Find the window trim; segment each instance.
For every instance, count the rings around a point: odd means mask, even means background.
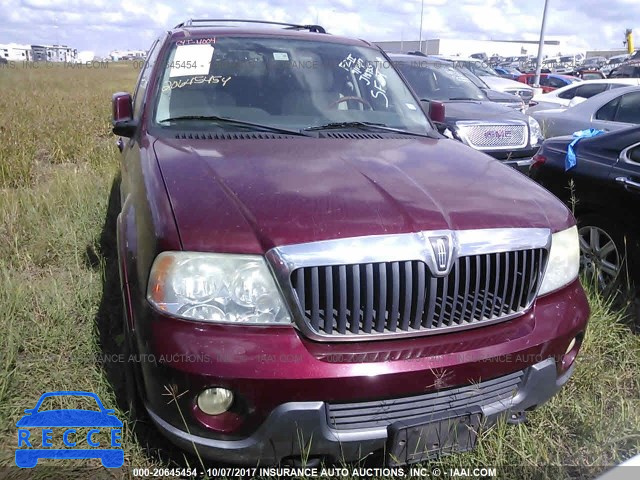
[[[617,96],[599,107],[597,111],[595,112],[594,119],[602,121],[615,122],[615,118],[616,118],[620,102],[620,100],[622,96]],[[612,119],[607,119],[599,118],[600,113],[605,107],[614,102],[616,102],[616,104],[614,112],[612,116]]]
[[[619,100],[613,122],[622,123],[633,125],[640,125],[640,122],[638,123],[623,122],[617,119],[620,112],[620,108],[623,100],[623,98],[628,97],[632,97],[631,96],[640,98],[640,92],[636,91],[632,91],[624,94],[618,97]]]

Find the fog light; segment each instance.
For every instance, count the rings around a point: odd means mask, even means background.
[[[201,411],[209,415],[219,415],[227,411],[233,402],[233,393],[229,390],[217,387],[207,389],[200,393],[197,400],[197,404]]]

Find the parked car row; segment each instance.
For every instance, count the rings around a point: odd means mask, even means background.
[[[529,105],[527,112],[530,114],[536,111],[569,107],[577,104],[596,95],[606,91],[627,86],[640,86],[640,78],[636,79],[617,79],[595,80],[587,81],[580,83],[574,83],[547,93],[535,95]]]

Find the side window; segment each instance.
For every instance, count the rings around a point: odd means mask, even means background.
[[[134,116],[137,116],[140,112],[145,94],[147,84],[157,56],[158,46],[160,42],[156,40],[148,52],[147,58],[139,76],[135,94],[134,97]]]
[[[601,120],[609,121],[613,121],[620,101],[620,97],[617,97],[606,104],[597,111],[596,115],[596,119]]]
[[[563,92],[558,94],[558,98],[569,100],[573,99],[577,94],[576,92],[577,92],[578,87],[574,87],[569,89],[568,89]]]
[[[592,84],[582,85],[577,88],[575,95],[576,96],[588,99],[600,93],[604,92],[607,88],[607,84]]]
[[[636,124],[640,124],[640,92],[633,92],[623,95],[620,99],[620,103],[616,114],[615,121],[625,123]]]
[[[546,77],[540,77],[540,86],[550,86],[550,81],[549,77],[544,76]],[[533,85],[533,80],[532,83]]]

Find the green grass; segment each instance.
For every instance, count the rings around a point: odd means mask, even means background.
[[[118,371],[100,363],[99,354],[116,350],[119,340],[117,325],[119,311],[116,269],[113,262],[113,211],[108,215],[110,189],[118,167],[118,154],[109,124],[111,92],[132,91],[138,71],[126,65],[112,65],[107,69],[0,69],[0,110],[3,120],[0,130],[0,326],[0,466],[12,465],[16,439],[16,423],[25,408],[33,406],[43,392],[68,389],[96,391],[107,407],[118,406]],[[547,478],[594,477],[603,469],[640,452],[640,341],[597,295],[590,295],[592,318],[574,377],[551,402],[529,415],[529,423],[516,426],[502,425],[483,433],[477,449],[471,453],[446,457],[430,466],[442,468],[496,467],[500,478],[544,478],[534,466],[553,466],[546,474]],[[184,457],[175,449],[168,449],[149,425],[132,423],[119,405],[116,415],[125,420],[123,444],[127,463],[122,470],[106,472],[97,461],[42,461],[59,469],[11,470],[13,478],[56,478],[107,475],[111,478],[132,478],[132,467],[188,464],[199,467],[196,457]]]

